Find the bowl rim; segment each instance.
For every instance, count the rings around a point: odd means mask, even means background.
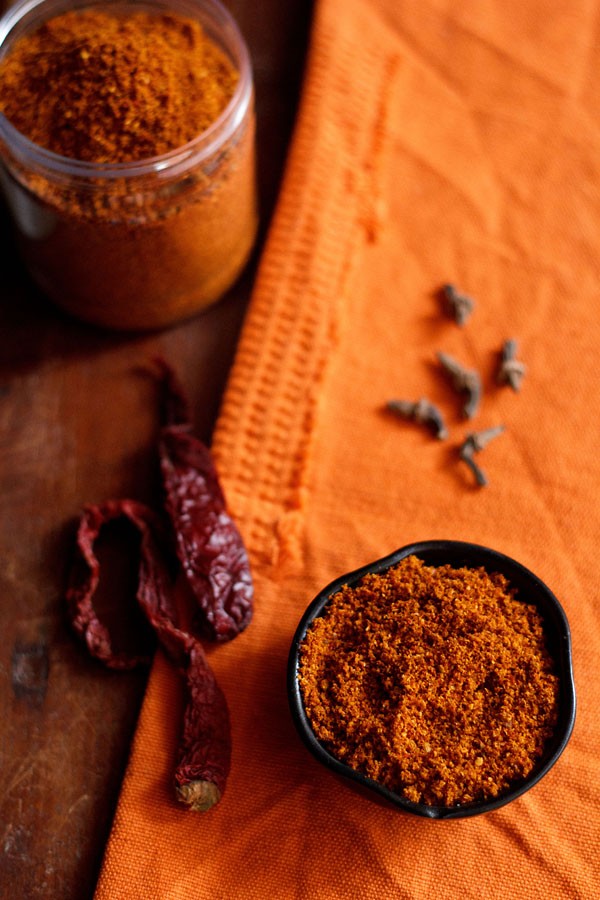
[[[576,715],[576,694],[573,670],[571,635],[568,620],[562,605],[547,585],[533,572],[510,556],[480,544],[446,539],[433,539],[408,544],[381,558],[335,578],[318,593],[305,610],[294,633],[288,657],[287,676],[287,696],[292,719],[302,741],[315,758],[329,769],[367,791],[386,805],[429,819],[450,819],[470,817],[495,810],[513,801],[528,791],[544,777],[561,756],[572,734]],[[516,581],[530,586],[535,592],[535,598],[527,601],[539,605],[539,597],[545,598],[541,605],[548,636],[554,645],[551,651],[560,680],[560,708],[558,725],[549,750],[542,761],[528,777],[500,796],[488,801],[449,807],[433,806],[409,801],[340,761],[330,754],[315,736],[305,711],[297,676],[300,646],[311,623],[322,614],[330,598],[345,585],[354,585],[367,574],[385,571],[411,554],[423,559],[426,565],[451,565],[456,568],[463,565],[470,568],[482,566],[487,571],[504,573],[512,587],[517,587],[517,597],[521,589]],[[429,561],[440,557],[437,563]],[[451,557],[444,562],[445,555]]]

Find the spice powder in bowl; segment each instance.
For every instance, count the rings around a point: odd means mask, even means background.
[[[215,0],[147,0],[133,4],[122,0],[20,0],[0,21],[0,177],[24,258],[35,281],[59,305],[86,321],[117,329],[157,329],[198,312],[222,296],[240,274],[250,254],[257,231],[252,73],[247,48],[230,14]]]
[[[434,817],[476,813],[501,805],[520,793],[557,758],[570,734],[574,716],[574,695],[569,653],[564,674],[548,647],[546,624],[537,603],[528,603],[503,575],[481,565],[427,564],[415,554],[397,553],[392,565],[382,561],[334,584],[316,602],[317,612],[304,618],[289,660],[297,694],[296,724],[310,732],[307,743],[328,765],[332,760],[344,774],[351,774],[411,811]]]

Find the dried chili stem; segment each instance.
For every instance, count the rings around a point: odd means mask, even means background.
[[[463,408],[464,415],[468,418],[473,418],[478,410],[482,392],[480,376],[476,370],[468,370],[447,353],[439,351],[437,355],[439,361],[444,370],[449,374],[453,387],[460,392],[466,394],[466,399]]]
[[[425,398],[422,398],[415,402],[406,400],[389,400],[385,407],[391,412],[401,418],[413,421],[420,424],[424,424],[430,428],[438,439],[442,440],[447,437],[448,433],[442,413],[432,402]]]
[[[442,288],[442,294],[446,302],[446,306],[450,314],[459,326],[463,326],[473,312],[475,304],[473,299],[469,296],[458,291],[456,287],[452,284],[445,284]]]
[[[488,484],[488,480],[484,472],[474,459],[474,455],[484,449],[487,444],[493,439],[501,434],[505,430],[503,425],[499,425],[480,432],[469,433],[465,439],[459,450],[459,457],[472,471],[479,486],[484,486]]]
[[[499,384],[507,384],[517,393],[520,389],[522,381],[526,372],[526,368],[525,364],[517,359],[517,349],[518,345],[516,339],[506,339],[503,344],[500,356],[500,362],[497,375],[497,380]]]

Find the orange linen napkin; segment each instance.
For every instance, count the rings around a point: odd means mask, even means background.
[[[600,819],[598,686],[600,682],[599,511],[600,331],[600,45],[597,39],[600,3],[588,0],[318,0],[306,84],[286,177],[215,436],[214,447],[226,494],[250,548],[256,584],[256,618],[245,633],[210,656],[231,708],[234,742],[232,772],[223,801],[207,814],[186,813],[172,799],[171,776],[180,720],[181,683],[159,653],[154,665],[97,891],[98,898],[253,898],[593,898],[598,892]],[[362,798],[311,758],[294,731],[286,703],[286,657],[297,621],[315,593],[331,579],[412,541],[444,537],[483,543],[509,554],[537,573],[557,593],[571,621],[579,707],[573,738],[555,768],[528,794],[494,813],[460,821],[433,822],[386,809]],[[440,348],[482,374],[485,396],[477,419],[468,424],[434,357]],[[439,443],[420,426],[395,420],[381,411],[387,399],[426,395],[447,412],[450,437]],[[455,452],[467,432],[502,423],[507,429],[479,457],[490,483],[479,489]],[[516,337],[528,371],[520,394],[494,384],[495,355],[508,337]],[[434,290],[451,280],[478,301],[472,317],[462,329],[445,316]]]

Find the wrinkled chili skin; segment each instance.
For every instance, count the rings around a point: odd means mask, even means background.
[[[184,803],[188,802],[182,787],[201,784],[215,785],[216,793],[211,793],[212,804],[220,799],[225,789],[231,761],[231,733],[228,704],[200,643],[196,637],[176,627],[177,614],[172,603],[173,591],[165,588],[165,570],[161,564],[157,548],[152,546],[151,534],[146,530],[141,558],[138,599],[163,648],[180,668],[186,679],[186,702],[174,780],[178,798]],[[193,808],[206,809],[210,806],[198,807],[188,803]]]
[[[90,654],[110,668],[121,670],[131,669],[150,662],[149,657],[118,653],[114,650],[109,629],[98,617],[92,600],[99,584],[100,572],[100,563],[94,552],[94,546],[103,526],[113,520],[124,517],[133,522],[139,530],[138,522],[145,522],[144,528],[148,529],[148,523],[155,518],[151,510],[136,502],[128,500],[113,500],[100,505],[89,505],[84,508],[79,520],[76,537],[74,554],[71,563],[66,594],[68,612],[72,626],[85,643]]]
[[[93,599],[99,580],[99,563],[93,548],[103,525],[121,516],[130,521],[141,535],[137,597],[140,606],[163,648],[180,669],[185,678],[187,699],[178,759],[174,777],[178,798],[195,809],[207,809],[219,800],[224,791],[230,767],[231,751],[230,722],[226,699],[218,685],[202,647],[197,638],[178,627],[176,610],[173,601],[173,584],[170,571],[160,544],[161,525],[155,514],[142,504],[128,500],[118,500],[95,506],[87,506],[82,513],[77,534],[76,553],[67,591],[67,601],[73,627],[85,641],[91,654],[112,668],[130,668],[145,660],[141,657],[116,654],[113,650],[108,629],[100,622],[94,608]],[[208,788],[209,801],[202,806],[187,803],[185,786]]]
[[[231,732],[228,705],[200,644],[196,641],[189,651],[186,687],[188,698],[184,715],[182,735],[178,751],[178,759],[174,777],[178,798],[187,803],[185,787],[205,783],[215,784],[220,796],[224,792],[231,763]],[[204,735],[204,741],[198,741],[197,735]]]
[[[248,557],[239,530],[227,512],[224,498],[210,452],[204,444],[180,426],[169,426],[162,429],[160,443],[160,462],[165,494],[165,507],[173,525],[175,535],[177,554],[202,615],[198,626],[209,639],[222,642],[230,640],[246,628],[251,619],[253,610],[253,586]]]
[[[225,500],[209,449],[192,434],[187,398],[172,368],[163,359],[156,359],[163,393],[159,453],[167,521],[163,520],[145,505],[129,500],[114,500],[98,506],[86,506],[81,517],[67,595],[68,606],[73,626],[85,641],[91,654],[113,668],[131,668],[145,658],[114,652],[109,629],[99,620],[92,601],[99,583],[100,567],[93,547],[104,524],[122,516],[136,527],[140,541],[137,601],[165,651],[185,676],[187,699],[174,781],[178,799],[192,809],[203,811],[218,802],[225,788],[231,761],[231,731],[227,703],[199,641],[200,632],[215,641],[231,640],[247,626],[252,615],[253,589],[248,557],[239,530],[227,512]],[[166,555],[173,547],[198,608],[189,629],[183,630],[174,599],[174,575]]]
[[[248,557],[241,534],[227,511],[226,502],[210,451],[200,440],[191,434],[190,412],[187,397],[172,367],[160,357],[154,360],[161,377],[163,420],[159,444],[160,463],[165,497],[165,508],[172,524],[177,554],[199,608],[196,624],[200,632],[212,641],[224,642],[232,639],[247,627],[253,614],[253,585]]]

